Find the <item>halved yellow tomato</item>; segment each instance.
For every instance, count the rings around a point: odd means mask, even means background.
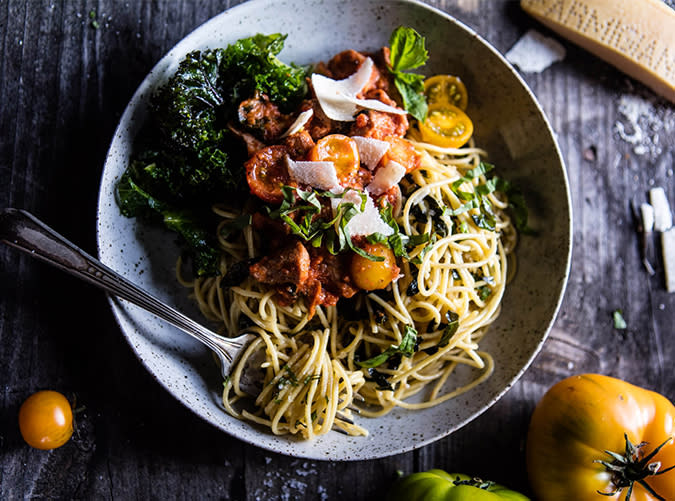
[[[471,137],[473,133],[473,124],[469,117],[459,108],[450,104],[444,103],[438,103],[429,106],[427,117],[424,122],[419,122],[419,127],[423,141],[442,147],[454,148],[458,148],[464,145]]]
[[[451,104],[465,111],[468,104],[468,94],[465,85],[458,77],[450,75],[436,75],[425,80],[424,85],[426,98],[429,105],[440,104]]]
[[[380,161],[380,165],[385,165],[390,161],[394,161],[402,165],[406,168],[406,173],[412,172],[421,166],[421,157],[411,142],[404,138],[396,136],[388,136],[383,139],[390,144],[389,148]]]
[[[338,179],[342,186],[349,186],[351,181],[355,178],[358,172],[360,161],[357,145],[355,141],[347,136],[339,134],[331,134],[320,139],[310,151],[308,156],[310,161],[331,161],[335,166]]]

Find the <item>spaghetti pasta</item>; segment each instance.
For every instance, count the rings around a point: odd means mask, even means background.
[[[220,276],[187,280],[182,277],[180,260],[177,267],[180,282],[190,288],[204,316],[220,321],[224,331],[233,335],[245,330],[260,335],[237,364],[223,391],[224,408],[232,415],[270,428],[274,434],[298,434],[308,440],[333,428],[351,435],[367,435],[367,429],[337,416],[352,418],[352,408],[358,408],[361,416],[378,417],[397,407],[414,410],[434,406],[471,389],[488,378],[495,366],[491,355],[479,349],[480,341],[499,314],[500,304],[508,278],[509,262],[518,234],[505,210],[508,204],[503,195],[493,190],[484,195],[491,205],[492,224],[481,224],[481,208],[468,206],[466,202],[489,182],[481,168],[485,151],[472,146],[460,149],[440,148],[416,140],[414,130],[408,138],[422,158],[421,167],[405,176],[401,183],[403,206],[395,220],[405,236],[433,234],[438,238],[416,246],[402,264],[401,275],[385,290],[359,293],[349,300],[341,299],[336,306],[317,306],[313,317],[302,298],[290,306],[276,300],[274,289],[249,277],[238,286],[226,287],[221,282],[235,263],[257,257],[261,237],[249,225],[240,233],[218,238],[222,251]],[[247,396],[238,383],[248,361],[258,350],[264,350],[264,383],[259,395]],[[217,204],[212,210],[221,218],[221,227],[241,216],[242,210]],[[472,382],[458,387],[450,382],[460,366],[471,368],[474,374]],[[393,349],[408,342],[411,329],[417,346],[408,357]]]

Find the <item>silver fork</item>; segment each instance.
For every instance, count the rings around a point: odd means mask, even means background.
[[[244,334],[234,338],[226,338],[204,327],[148,293],[79,248],[26,211],[7,207],[0,212],[0,241],[25,252],[34,257],[44,261],[132,303],[163,319],[208,346],[218,356],[223,377],[227,377],[233,364],[257,336],[250,334]],[[242,388],[260,388],[262,381],[255,381],[252,375],[251,380],[242,381]],[[250,371],[245,371],[242,377],[251,376]]]
[[[53,230],[26,211],[12,208],[5,208],[0,211],[0,241],[25,252],[32,256],[57,267],[116,296],[126,300],[154,314],[203,343],[215,353],[220,363],[223,379],[228,377],[232,366],[256,337],[252,334],[244,334],[234,338],[226,338],[206,328],[148,293],[82,250],[64,237]],[[245,392],[255,396],[262,386],[262,370],[254,364],[261,359],[253,355],[253,362],[247,364],[240,378],[240,388]],[[340,412],[337,418],[350,424],[355,424],[349,417]],[[342,432],[338,427],[333,429]]]

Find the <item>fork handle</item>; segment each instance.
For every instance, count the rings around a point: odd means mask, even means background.
[[[186,316],[157,299],[99,261],[50,228],[26,211],[7,207],[0,212],[0,241],[25,252],[32,256],[59,268],[114,295],[124,299],[154,314],[201,341],[214,350],[218,344],[230,345],[230,348],[238,347],[238,343],[233,343],[229,340],[212,332]]]

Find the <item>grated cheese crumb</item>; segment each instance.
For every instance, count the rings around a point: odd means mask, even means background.
[[[642,203],[640,207],[642,222],[643,230],[645,233],[649,233],[653,231],[654,227],[654,209],[651,204],[646,203]]]
[[[666,288],[668,292],[675,292],[675,228],[670,228],[670,229],[662,233],[662,252],[664,265]]]
[[[565,48],[559,42],[552,38],[543,35],[535,30],[528,30],[506,54],[507,60],[513,64],[518,66],[523,72],[530,73],[540,73],[554,63],[563,60],[566,54]]]
[[[654,210],[654,229],[660,232],[664,232],[672,227],[672,215],[664,189],[661,187],[651,188],[649,193],[650,197],[650,202]]]

